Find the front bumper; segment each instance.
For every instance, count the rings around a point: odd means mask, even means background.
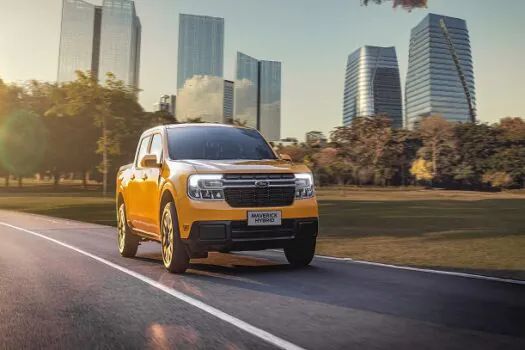
[[[313,218],[283,219],[281,226],[247,226],[246,220],[199,221],[193,223],[189,236],[183,240],[192,252],[226,251],[248,251],[278,248],[283,248],[299,239],[309,237],[316,237],[318,233],[318,217]]]

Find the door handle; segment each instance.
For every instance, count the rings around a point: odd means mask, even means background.
[[[145,174],[142,176],[142,180],[147,180],[148,176],[149,175]]]

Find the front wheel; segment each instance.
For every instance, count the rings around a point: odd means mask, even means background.
[[[315,255],[316,239],[315,237],[310,237],[304,238],[293,240],[284,250],[285,255],[289,263],[294,267],[304,267],[309,265],[313,259],[314,255]]]
[[[172,202],[168,202],[164,207],[161,219],[161,232],[162,254],[163,262],[166,269],[172,273],[184,273],[189,266],[189,256],[184,246],[179,234],[178,223],[175,208]]]
[[[132,233],[127,223],[126,211],[124,202],[119,207],[117,218],[117,222],[118,244],[119,253],[124,257],[133,257],[136,255],[140,241],[140,238]]]

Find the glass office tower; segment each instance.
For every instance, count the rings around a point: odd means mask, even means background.
[[[247,126],[254,128],[258,128],[258,102],[259,80],[259,60],[240,52],[237,52],[236,69],[235,94],[235,118],[246,123]]]
[[[101,8],[82,0],[63,0],[59,55],[58,76],[58,82],[64,82],[71,81],[76,79],[75,71],[85,71],[92,70],[96,76],[98,69],[98,59],[100,39],[100,28]]]
[[[279,141],[281,133],[281,62],[271,61],[259,61],[259,130],[269,141]]]
[[[103,81],[107,72],[113,72],[118,79],[122,80],[128,85],[138,87],[139,83],[140,68],[141,26],[140,20],[136,14],[133,0],[104,0],[103,6],[96,6],[82,0],[63,0],[58,75],[58,82],[65,82],[75,80],[75,72],[91,70],[95,77]]]
[[[140,20],[136,14],[135,3],[131,0],[104,0],[102,7],[101,36],[100,53],[99,80],[104,81],[106,73],[113,73],[118,80],[122,80],[127,85],[138,87],[140,71],[140,57],[141,35],[142,28]]]
[[[245,122],[249,126],[257,129],[268,139],[272,141],[276,141],[280,140],[281,118],[281,62],[261,60],[256,59],[238,51],[236,66],[235,97],[235,118]]]
[[[180,14],[179,21],[178,59],[177,76],[177,93],[178,97],[177,110],[178,120],[185,120],[195,118],[200,118],[204,121],[211,122],[223,122],[223,107],[224,91],[223,68],[224,42],[224,19],[215,17]]]
[[[433,14],[428,14],[418,25],[412,29],[409,50],[409,62],[407,74],[405,96],[406,127],[413,129],[423,117],[431,115],[439,115],[453,122],[466,122],[470,120],[468,101],[443,30],[440,25],[440,19],[444,20],[457,55],[474,105],[475,107],[475,91],[473,65],[468,29],[465,20]]]
[[[364,46],[348,56],[344,90],[343,113],[343,125],[348,126],[355,117],[386,115],[391,119],[393,127],[403,128],[403,118],[400,76],[396,52],[394,47],[386,47]]]

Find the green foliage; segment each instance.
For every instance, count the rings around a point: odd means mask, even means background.
[[[288,154],[294,162],[303,162],[313,170],[317,185],[335,184],[374,185],[406,185],[420,181],[431,181],[433,185],[487,186],[500,187],[523,186],[525,181],[525,122],[520,118],[505,118],[495,125],[477,123],[453,124],[438,116],[425,117],[414,131],[393,128],[387,116],[379,116],[355,118],[351,126],[334,128],[328,143],[301,143],[295,138],[283,139],[275,148],[278,153]],[[137,101],[137,91],[126,86],[109,73],[103,85],[91,74],[79,72],[76,80],[68,83],[54,84],[30,81],[21,86],[5,84],[0,79],[0,174],[28,175],[33,172],[52,173],[57,178],[64,173],[97,173],[107,185],[114,185],[114,176],[121,165],[129,163],[133,160],[140,134],[151,126],[178,123],[174,117],[165,111],[146,113]],[[187,123],[202,123],[201,118],[183,121]],[[322,136],[321,132],[312,132],[314,140]],[[235,125],[245,125],[244,121],[234,120]]]
[[[35,114],[29,111],[23,110],[19,110],[7,115],[3,121],[0,136],[0,162],[5,170],[18,177],[32,174],[40,165],[42,161],[47,147],[47,143],[45,130],[39,117]]]

